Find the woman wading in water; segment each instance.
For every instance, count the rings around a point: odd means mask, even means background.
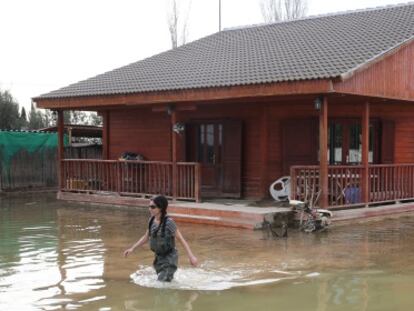
[[[178,255],[175,245],[175,236],[180,241],[187,253],[190,262],[193,266],[197,266],[197,259],[193,254],[189,246],[177,227],[173,219],[167,215],[168,200],[163,195],[158,195],[151,200],[149,204],[151,216],[147,230],[143,236],[132,246],[125,251],[124,254],[125,258],[137,248],[150,241],[150,248],[155,254],[155,258],[153,264],[157,274],[159,281],[170,282],[173,278],[174,274],[177,269]]]

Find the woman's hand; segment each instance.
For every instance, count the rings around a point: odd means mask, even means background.
[[[124,257],[126,257],[131,253],[137,248],[139,248],[139,247],[147,242],[149,238],[149,233],[148,229],[147,229],[144,235],[132,246],[126,250],[124,252]]]
[[[198,264],[198,260],[194,255],[190,255],[189,258],[189,262],[190,262],[192,266],[196,267]]]
[[[134,249],[132,248],[130,248],[124,251],[124,257],[126,257],[131,253],[132,253]]]

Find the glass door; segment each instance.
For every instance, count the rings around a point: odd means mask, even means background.
[[[361,124],[360,120],[352,119],[348,120],[333,120],[329,122],[328,143],[328,159],[330,165],[339,165],[360,164],[362,161],[362,141]],[[369,132],[369,163],[377,163],[377,155],[376,149],[378,136],[377,133],[377,122],[371,122]]]

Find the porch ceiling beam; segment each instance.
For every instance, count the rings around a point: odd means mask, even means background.
[[[197,106],[195,105],[177,105],[179,106],[174,105],[173,108],[176,111],[195,111],[197,110]],[[171,108],[171,106],[169,105],[162,105],[164,106],[160,106],[154,107],[152,108],[152,112],[168,112]]]
[[[283,82],[253,85],[223,87],[217,88],[209,88],[185,90],[166,91],[116,95],[103,95],[76,97],[60,98],[33,98],[38,108],[55,109],[59,108],[72,109],[80,108],[83,109],[97,109],[109,106],[136,106],[152,104],[164,104],[173,103],[179,105],[190,102],[205,101],[227,100],[243,98],[277,96],[289,95],[322,94],[333,92],[332,81],[328,79],[323,80],[314,80]]]

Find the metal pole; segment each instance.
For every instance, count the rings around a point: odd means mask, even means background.
[[[219,0],[219,33],[221,30],[221,0]]]

